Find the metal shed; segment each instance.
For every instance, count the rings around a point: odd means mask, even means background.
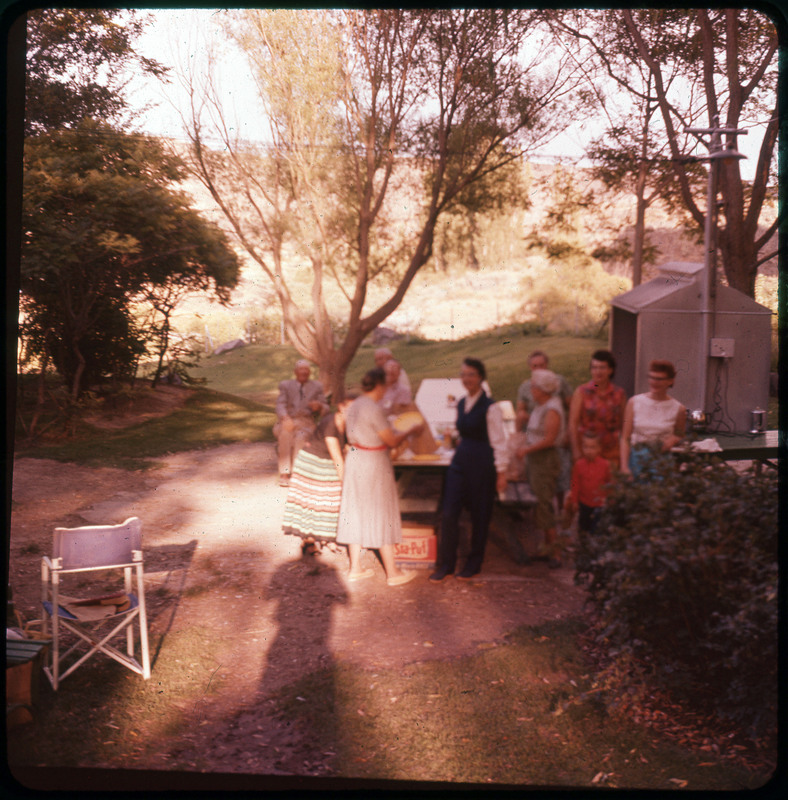
[[[752,410],[768,408],[771,337],[771,311],[737,290],[721,285],[716,285],[710,299],[703,296],[704,264],[688,262],[670,262],[662,266],[657,277],[613,299],[611,313],[610,348],[617,361],[616,381],[630,395],[647,391],[647,368],[652,359],[668,359],[674,363],[678,374],[671,393],[690,410],[705,411],[710,431],[746,432],[752,427]]]

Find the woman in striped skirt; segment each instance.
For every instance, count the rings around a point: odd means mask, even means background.
[[[355,396],[349,395],[340,403],[336,412],[327,414],[320,422],[310,440],[298,453],[293,464],[283,521],[283,532],[303,538],[302,555],[319,553],[324,545],[335,550],[335,545],[344,467],[345,429],[345,414]]]

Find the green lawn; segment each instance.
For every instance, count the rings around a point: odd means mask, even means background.
[[[292,376],[293,364],[300,357],[293,347],[285,346],[250,345],[221,355],[204,358],[191,372],[193,378],[204,381],[184,407],[165,417],[154,419],[117,431],[98,430],[81,423],[78,436],[29,446],[20,435],[15,452],[17,456],[48,458],[91,465],[149,469],[162,455],[240,441],[273,441],[272,429],[275,419],[272,406],[257,401],[265,394],[272,400],[282,379]],[[523,336],[521,328],[514,328],[477,336],[457,342],[396,342],[390,347],[406,369],[416,389],[423,377],[457,377],[462,359],[467,356],[479,357],[487,364],[489,382],[497,399],[515,399],[517,387],[527,375],[526,358],[533,349],[542,348],[551,355],[554,367],[574,385],[586,379],[588,360],[592,351],[605,343],[594,340],[565,336]],[[348,387],[358,383],[364,372],[374,365],[374,347],[361,347],[348,372]]]
[[[206,357],[191,372],[192,377],[205,382],[184,407],[170,415],[115,432],[98,431],[84,427],[79,437],[59,443],[28,447],[20,438],[15,454],[97,465],[143,468],[151,466],[157,458],[169,453],[241,441],[272,441],[273,407],[257,402],[263,394],[273,403],[279,381],[290,376],[299,354],[290,346],[251,345],[217,356]],[[534,349],[543,349],[551,358],[551,367],[575,387],[588,379],[588,365],[592,351],[607,346],[604,340],[563,335],[524,335],[521,326],[511,326],[453,342],[396,341],[390,348],[406,369],[415,390],[424,378],[456,377],[463,357],[480,358],[487,366],[489,383],[496,399],[515,401],[518,386],[528,376],[527,357]],[[365,371],[374,365],[374,347],[364,346],[357,352],[348,372],[347,386],[357,385]],[[778,427],[778,398],[770,398],[767,423],[772,430]]]
[[[84,425],[80,435],[76,438],[57,443],[32,447],[22,444],[16,448],[16,455],[79,463],[91,466],[106,466],[133,469],[147,468],[155,465],[156,459],[171,453],[211,447],[241,441],[273,441],[272,430],[275,419],[273,409],[242,397],[204,389],[197,389],[183,407],[168,415],[115,431],[97,430]]]
[[[406,370],[415,391],[423,378],[457,377],[462,359],[468,356],[481,359],[487,367],[489,383],[496,399],[514,401],[519,384],[528,376],[527,357],[535,349],[542,349],[550,355],[552,369],[566,377],[573,387],[588,379],[588,366],[592,351],[608,345],[602,340],[562,335],[524,335],[520,326],[510,327],[456,341],[427,342],[399,340],[391,344],[390,349]],[[282,379],[292,377],[293,365],[300,356],[294,348],[288,346],[251,345],[221,355],[204,358],[199,367],[191,371],[194,378],[206,379],[208,387],[244,397],[253,397],[265,392],[274,392]],[[374,347],[366,346],[359,349],[348,371],[347,382],[349,387],[358,383],[365,371],[374,366]]]
[[[389,347],[407,372],[415,392],[424,378],[457,377],[462,359],[469,356],[480,359],[486,364],[489,383],[495,399],[515,402],[517,389],[528,376],[527,359],[532,350],[541,349],[549,355],[551,368],[566,378],[572,389],[588,380],[590,356],[595,350],[608,347],[606,339],[556,335],[523,334],[523,327],[515,325],[456,341],[425,342],[398,340]],[[191,373],[195,378],[204,379],[208,387],[242,397],[258,397],[262,393],[276,393],[279,381],[292,376],[294,362],[301,357],[292,346],[251,345],[219,356],[206,357]],[[358,384],[364,373],[374,365],[374,346],[363,346],[358,351],[348,370],[347,383],[349,388]],[[768,402],[767,426],[771,429],[778,429],[778,399],[773,397]]]

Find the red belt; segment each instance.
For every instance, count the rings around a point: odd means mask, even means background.
[[[355,448],[360,450],[369,451],[380,451],[389,449],[387,445],[378,446],[374,447],[368,447],[353,443],[349,443],[351,448]]]

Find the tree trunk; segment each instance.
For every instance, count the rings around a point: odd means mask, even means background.
[[[32,437],[37,427],[38,421],[44,409],[45,401],[46,379],[46,371],[49,361],[49,356],[48,349],[45,348],[42,358],[40,369],[37,379],[37,397],[35,410],[27,434]]]
[[[334,363],[329,370],[320,367],[319,374],[319,378],[323,384],[325,393],[330,396],[330,402],[334,406],[345,398],[345,384],[348,365],[341,365]]]
[[[643,255],[645,240],[645,214],[647,205],[645,195],[647,164],[643,161],[639,166],[636,188],[636,217],[634,229],[634,235],[632,265],[632,276],[633,286],[639,286],[642,280],[642,273]]]
[[[156,371],[152,380],[152,387],[155,388],[160,380],[163,367],[163,361],[168,348],[169,328],[169,324],[166,318],[160,339],[159,354]]]
[[[479,271],[480,267],[476,251],[476,247],[475,243],[478,235],[478,227],[475,214],[470,210],[468,214],[469,230],[469,257],[468,266],[474,271]]]
[[[81,382],[82,376],[85,370],[86,363],[84,357],[80,351],[78,341],[74,341],[72,344],[72,350],[77,358],[78,364],[74,373],[72,381],[71,394],[73,400],[77,400],[81,391]]]
[[[725,227],[718,232],[718,244],[719,252],[727,280],[729,286],[751,297],[755,295],[755,283],[757,275],[757,256],[752,238],[740,235],[740,226],[735,224],[731,225],[730,220]]]

